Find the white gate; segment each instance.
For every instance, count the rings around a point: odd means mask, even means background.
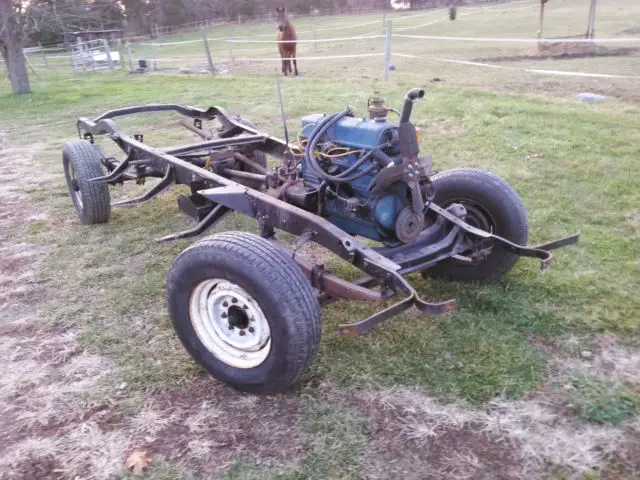
[[[85,71],[96,71],[108,69],[113,71],[116,65],[120,65],[120,55],[118,51],[112,51],[107,40],[101,39],[83,42],[79,41],[71,46],[71,58],[74,71],[84,70]]]

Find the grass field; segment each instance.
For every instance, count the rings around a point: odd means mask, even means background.
[[[384,17],[392,21],[391,61],[397,68],[390,73],[392,81],[416,83],[436,82],[451,86],[481,87],[497,91],[535,91],[564,94],[589,91],[638,100],[637,79],[611,79],[535,74],[525,72],[446,63],[434,59],[470,60],[512,68],[526,68],[611,75],[637,76],[640,71],[640,45],[633,41],[597,44],[597,56],[581,56],[584,45],[570,45],[567,57],[560,45],[553,46],[550,55],[538,55],[536,43],[472,42],[401,38],[396,35],[424,35],[483,38],[536,38],[538,28],[539,2],[530,1],[517,3],[460,7],[456,21],[449,21],[447,9],[426,11],[390,13]],[[299,37],[298,52],[300,73],[305,77],[344,78],[382,80],[384,57],[383,18],[381,14],[335,17],[293,18]],[[216,70],[222,75],[271,76],[280,65],[277,45],[270,43],[244,43],[258,41],[273,42],[275,38],[275,22],[212,27],[206,31]],[[208,65],[200,31],[167,36],[157,39],[158,69],[175,73],[184,68],[193,73],[206,72]],[[640,8],[635,0],[599,0],[597,13],[596,36],[600,38],[633,38],[640,36]],[[585,34],[588,14],[588,2],[583,0],[555,0],[548,3],[545,10],[544,36],[548,38],[569,37]],[[151,66],[154,55],[150,40],[141,40],[131,44],[132,59],[146,58]],[[58,58],[50,61],[51,66],[65,69],[59,72],[67,78],[73,78],[68,59]],[[41,58],[37,52],[28,56],[40,72]],[[376,55],[363,57],[326,59],[327,56]],[[351,41],[339,39],[368,35],[374,38]],[[125,68],[129,69],[124,47],[121,52]],[[315,23],[317,43],[313,44]],[[234,39],[231,45],[226,42],[228,38]],[[92,74],[80,73],[81,78]]]
[[[0,375],[1,431],[0,478],[136,478],[121,466],[131,452],[144,450],[153,461],[143,478],[416,478],[584,478],[631,479],[640,477],[640,165],[640,105],[617,84],[595,83],[618,98],[590,106],[573,100],[575,83],[549,88],[528,79],[503,90],[463,69],[455,81],[429,83],[425,100],[414,107],[413,119],[422,131],[421,152],[434,156],[434,168],[479,167],[503,176],[519,192],[529,212],[532,244],[582,230],[581,244],[557,252],[552,269],[540,273],[537,262],[523,260],[500,283],[479,286],[410,278],[426,299],[458,298],[458,310],[438,319],[407,312],[359,339],[337,337],[337,324],[374,313],[376,306],[345,302],[323,308],[323,339],[312,369],[292,393],[263,397],[240,394],[207,377],[188,357],[171,329],[164,302],[164,278],[172,261],[190,242],[157,245],[153,239],[189,225],[176,208],[177,191],[134,209],[116,209],[109,224],[91,227],[80,226],[67,195],[60,158],[63,142],[75,136],[74,119],[120,106],[157,102],[175,102],[197,106],[222,105],[280,136],[279,111],[272,77],[239,73],[218,76],[108,73],[84,76],[75,83],[59,72],[44,74],[31,95],[14,98],[0,82],[0,287],[0,352],[9,364]],[[369,75],[314,76],[307,68],[303,77],[282,82],[290,129],[295,130],[301,115],[316,111],[334,112],[351,103],[364,115],[366,99],[376,92],[398,106],[407,88],[425,84],[418,74],[399,74],[386,84]],[[151,115],[121,122],[129,131],[144,134],[146,143],[165,146],[193,139],[171,116]],[[256,230],[253,222],[235,215],[215,230]],[[628,18],[610,17],[611,32],[633,26]],[[113,188],[114,199],[135,195],[137,188]],[[334,273],[349,275],[343,264],[329,262]],[[585,65],[601,69],[597,59],[584,60]]]

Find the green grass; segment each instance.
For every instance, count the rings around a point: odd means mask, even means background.
[[[567,389],[567,396],[580,419],[590,422],[618,425],[625,420],[632,418],[640,412],[640,391],[637,386],[630,385],[622,382],[584,375],[571,377],[569,385],[573,388]]]
[[[517,397],[536,390],[545,377],[546,359],[530,342],[530,337],[613,330],[633,339],[639,330],[640,295],[638,254],[640,189],[636,147],[640,140],[640,107],[619,101],[594,106],[530,95],[500,94],[438,86],[414,110],[414,120],[422,129],[422,152],[433,155],[436,170],[473,165],[504,176],[520,194],[529,210],[532,244],[582,230],[582,239],[579,245],[558,251],[553,268],[541,273],[535,260],[523,260],[499,284],[482,286],[429,281],[415,275],[411,280],[426,299],[458,298],[458,310],[443,318],[403,314],[360,339],[343,339],[336,335],[337,324],[366,317],[379,307],[347,301],[324,309],[324,338],[313,370],[316,379],[342,385],[380,384],[423,385],[439,396],[480,403],[500,394]],[[176,192],[136,208],[116,209],[109,224],[91,227],[79,226],[67,197],[58,157],[63,141],[74,134],[73,118],[119,106],[160,101],[199,105],[221,104],[279,135],[278,110],[271,80],[258,78],[212,79],[208,78],[116,75],[70,84],[52,78],[47,89],[22,98],[0,93],[0,108],[12,121],[0,120],[0,128],[15,132],[13,124],[27,125],[7,138],[10,146],[46,141],[46,151],[38,156],[39,168],[58,174],[55,186],[31,188],[31,196],[53,212],[48,227],[38,220],[24,227],[32,241],[55,242],[58,247],[46,263],[51,282],[60,290],[60,301],[52,313],[59,323],[81,326],[86,346],[118,359],[126,382],[141,389],[191,376],[200,371],[186,356],[171,329],[163,304],[164,276],[174,258],[189,242],[158,246],[153,239],[188,226],[175,207]],[[294,130],[301,115],[315,111],[331,112],[350,102],[363,111],[367,97],[376,90],[397,106],[410,83],[382,85],[373,81],[344,80],[339,84],[319,79],[301,79],[284,85],[290,128]],[[144,131],[147,143],[165,145],[186,141],[189,134],[172,134],[161,115],[126,120],[122,123],[131,131]],[[236,214],[217,230],[255,229],[253,222]],[[115,198],[135,195],[135,187],[114,189]],[[44,132],[31,123],[34,117],[45,119],[50,129]],[[347,273],[343,264],[331,263],[337,274]]]

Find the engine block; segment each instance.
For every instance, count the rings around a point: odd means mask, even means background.
[[[364,164],[355,169],[353,173],[362,173],[360,177],[347,183],[323,184],[323,180],[307,163],[303,158],[301,164],[301,174],[306,187],[311,191],[317,191],[323,205],[322,215],[344,230],[353,235],[359,235],[378,241],[393,242],[397,240],[396,229],[397,220],[400,214],[411,203],[407,185],[397,181],[383,190],[374,187],[374,180],[381,170],[391,165],[398,165],[402,163],[398,135],[398,127],[384,118],[369,119],[346,116],[330,127],[323,137],[316,154],[326,172],[336,175],[352,167],[363,156],[375,148],[385,159],[373,161],[377,165],[371,170],[370,164]],[[309,134],[327,115],[321,114],[313,114],[302,118],[302,128],[299,141],[304,144]]]

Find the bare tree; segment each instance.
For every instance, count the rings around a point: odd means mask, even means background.
[[[11,82],[13,92],[16,94],[25,94],[31,91],[26,61],[23,51],[24,44],[26,39],[26,25],[27,19],[25,11],[25,5],[23,2],[11,0],[0,0],[0,52],[7,67],[8,74]]]

